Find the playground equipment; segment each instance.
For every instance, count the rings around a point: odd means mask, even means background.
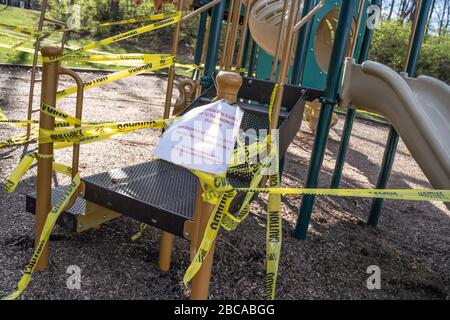
[[[305,69],[300,82],[305,86],[320,89],[324,88],[334,40],[341,5],[341,1],[334,1],[322,0],[304,16],[304,22],[300,18],[293,30],[297,31],[308,22],[312,23],[308,39],[306,54]],[[284,1],[259,0],[253,6],[249,20],[249,28],[252,36],[259,48],[257,59],[256,74],[258,78],[265,79],[273,78],[273,68],[278,66],[274,61],[279,64],[279,56],[277,56],[276,47],[278,40],[285,31],[285,24],[282,26],[281,12]],[[368,6],[369,1],[360,1],[361,6],[354,10],[347,53],[350,56],[359,54],[365,27],[366,17],[364,13]],[[300,14],[303,10],[303,4],[299,9]]]
[[[121,214],[130,216],[139,221],[162,230],[159,265],[162,270],[168,270],[170,266],[171,248],[172,239],[174,235],[191,240],[191,255],[193,259],[203,237],[213,206],[200,200],[201,190],[195,176],[187,170],[161,160],[155,160],[146,163],[88,177],[82,179],[80,195],[83,199],[78,198],[73,206],[69,206],[59,220],[60,224],[71,227],[73,231],[82,231],[116,217]],[[181,116],[192,109],[218,99],[224,99],[244,109],[244,116],[241,127],[244,130],[251,129],[280,129],[279,153],[283,155],[299,129],[306,100],[312,101],[319,97],[320,90],[306,90],[298,86],[288,85],[281,86],[276,92],[272,113],[268,110],[275,82],[246,78],[242,81],[238,73],[222,72],[217,76],[216,85],[204,90],[200,96],[180,113]],[[40,159],[38,180],[43,181],[37,189],[36,200],[33,195],[27,196],[27,208],[32,212],[36,212],[36,219],[40,227],[50,206],[50,195],[54,203],[63,190],[51,190],[51,169],[48,171],[49,159]],[[192,299],[206,299],[213,258],[214,245],[193,280]],[[46,79],[42,84],[42,91],[48,93],[43,101],[55,106],[59,61],[44,63],[44,70],[54,70],[45,74]],[[293,25],[298,6],[298,0],[294,0],[292,5],[294,9],[289,15],[289,25],[286,30],[286,39],[281,56],[286,57],[292,50]],[[229,181],[235,186],[248,186],[251,178],[248,174],[228,174]],[[166,98],[165,117],[169,112],[174,71],[173,67],[169,71],[168,94]],[[61,52],[54,49],[42,49],[43,57],[57,57]],[[54,128],[48,120],[49,116],[41,113],[42,118],[41,122],[49,131]],[[284,79],[288,69],[288,63],[283,63],[280,73],[280,78]],[[40,145],[47,148],[42,154],[52,154],[51,143]],[[77,173],[78,153],[74,153],[74,172]],[[232,206],[238,209],[243,198],[238,198]],[[38,269],[45,268],[47,258],[43,257]],[[173,41],[172,52],[176,54],[176,40]],[[179,26],[175,28],[174,40],[179,33]],[[225,58],[226,64],[230,65],[229,53]],[[79,85],[79,97],[82,97],[82,86]],[[236,27],[239,20],[231,18]],[[81,120],[81,111],[76,115]],[[37,227],[37,236],[42,228]],[[183,188],[174,187],[182,184]]]
[[[444,152],[445,145],[440,136],[436,135],[424,127],[424,122],[416,119],[423,111],[424,106],[428,106],[427,110],[432,114],[444,110],[446,105],[434,99],[424,102],[420,107],[415,103],[410,103],[413,98],[424,100],[423,90],[419,90],[424,78],[417,80],[414,85],[408,80],[406,85],[401,77],[395,77],[389,72],[381,67],[375,68],[370,62],[365,69],[366,77],[356,77],[370,84],[377,84],[382,94],[392,94],[393,90],[399,90],[397,100],[392,96],[380,102],[380,106],[375,106],[375,101],[359,100],[361,102],[367,102],[368,107],[392,117],[391,121],[403,131],[405,142],[417,158],[416,160],[434,185],[448,186],[448,158],[448,150]],[[337,104],[338,84],[338,78],[341,72],[341,62],[344,58],[342,42],[336,39],[331,62],[330,69],[335,68],[334,72],[330,72],[326,92],[326,98],[322,98],[323,102],[316,138],[313,148],[306,187],[311,188],[317,187],[318,177],[324,154],[334,105]],[[417,1],[416,13],[412,29],[405,67],[406,74],[411,77],[414,75],[431,5],[431,0]],[[392,167],[399,136],[393,126],[390,131],[380,174],[377,184],[377,189],[385,189]],[[354,110],[349,110],[347,117],[332,183],[332,187],[338,187],[353,122],[355,114]],[[296,228],[296,237],[300,239],[306,239],[307,232],[315,197],[311,194],[303,197]],[[370,225],[377,226],[383,199],[374,199],[368,221]],[[371,32],[369,32],[364,45],[359,61],[361,64],[366,59],[371,36]],[[407,110],[413,112],[406,118],[412,120],[408,123],[406,119],[403,126],[393,112],[403,113]],[[353,88],[346,87],[342,90],[347,96],[347,102],[353,98],[357,100],[359,96],[355,94]],[[344,34],[348,31],[350,22],[347,17],[346,24],[338,24],[337,36]],[[351,80],[351,76],[358,69],[349,63],[350,70],[347,76],[347,86],[356,84],[356,80]],[[385,104],[389,100],[401,103],[397,110],[391,106],[392,111],[387,112],[387,108]],[[441,97],[446,95],[445,84],[435,85]],[[345,9],[351,13],[355,5],[354,1],[348,1],[345,5]],[[432,157],[439,162],[431,164],[423,161]],[[422,141],[418,143],[413,142],[412,136],[421,137]],[[383,81],[370,81],[375,74]],[[407,132],[403,129],[407,122],[411,127]],[[446,124],[440,123],[440,128],[446,132]],[[430,143],[432,146],[425,149],[420,148]],[[441,178],[436,177],[437,172],[442,174]],[[380,86],[384,80],[388,85]],[[340,17],[339,21],[344,21],[345,17]],[[396,84],[392,83],[393,79],[399,82]],[[423,155],[428,151],[433,154]],[[413,87],[407,90],[408,84]],[[438,168],[431,168],[434,164]],[[345,10],[343,4],[341,11]],[[369,88],[364,88],[366,93]],[[428,83],[434,83],[428,79]],[[366,107],[363,103],[360,107]],[[342,26],[341,31],[338,26]],[[405,97],[409,97],[406,102]]]
[[[304,16],[304,21],[300,20],[294,28],[296,32],[311,19],[311,24],[308,35],[300,34],[305,40],[307,44],[307,50],[301,47],[297,48],[300,55],[305,55],[304,70],[299,80],[302,86],[320,89],[324,88],[331,56],[331,51],[336,31],[341,1],[321,0],[316,6],[311,8]],[[256,77],[263,79],[274,79],[279,67],[279,54],[276,50],[278,43],[285,31],[282,16],[283,3],[288,3],[281,0],[277,1],[259,0],[253,5],[249,20],[249,29],[253,39],[259,47],[256,60]],[[366,17],[364,13],[368,6],[369,1],[360,1],[360,6],[354,11],[347,55],[351,56],[358,55],[361,49],[362,40],[365,28]],[[305,120],[307,120],[312,131],[315,133],[320,112],[320,104],[317,100],[307,104],[305,111]],[[337,125],[338,119],[334,114],[331,126]],[[298,12],[303,12],[303,1]],[[293,60],[293,69],[298,69]],[[293,54],[291,59],[295,60]],[[301,56],[296,59],[301,60]],[[295,77],[292,73],[291,78]]]
[[[253,38],[259,46],[272,56],[275,56],[280,38],[284,38],[286,30],[285,25],[285,21],[288,18],[285,14],[285,7],[292,1],[273,1],[261,0],[256,2],[252,7],[249,19],[249,26],[251,34]],[[302,7],[301,5],[298,12],[301,13]]]
[[[207,47],[204,41],[206,36],[200,32],[197,48],[209,48],[203,56],[205,63],[201,94],[194,99],[198,84],[190,80],[180,81],[185,98],[178,101],[172,113],[181,115],[217,99],[223,99],[243,109],[245,114],[240,129],[267,129],[272,133],[275,128],[280,130],[279,154],[281,159],[300,128],[305,104],[320,99],[322,103],[307,184],[308,188],[316,186],[329,129],[332,122],[333,106],[337,104],[343,61],[346,56],[358,56],[358,63],[366,59],[371,33],[363,24],[363,12],[369,2],[352,0],[342,1],[338,12],[322,0],[315,8],[312,1],[305,0],[301,11],[299,0],[284,3],[280,12],[280,2],[258,1],[252,9],[250,0],[246,5],[243,27],[248,23],[251,32],[241,38],[237,64],[233,62],[236,51],[236,31],[241,20],[241,1],[235,0],[229,3],[228,18],[227,44],[223,51],[223,69],[233,70],[245,57],[245,39],[252,35],[259,44],[275,54],[275,61],[281,60],[280,66],[271,70],[272,81],[239,76],[236,72],[222,71],[216,76],[220,34],[225,10],[225,1],[215,0],[184,16],[175,26],[171,54],[176,55],[181,22],[201,13],[199,30],[206,30],[208,10],[212,8]],[[203,200],[201,187],[195,175],[186,169],[161,160],[160,159],[83,178],[76,193],[80,198],[72,197],[58,223],[78,232],[97,226],[120,215],[127,215],[141,222],[162,230],[159,263],[161,270],[169,271],[173,237],[178,236],[190,240],[191,261],[195,259],[214,209],[213,205]],[[383,66],[370,62],[360,65],[348,59],[341,96],[344,106],[360,106],[388,117],[403,136],[408,146],[435,187],[449,189],[449,141],[441,141],[449,132],[445,120],[438,120],[439,115],[449,116],[447,104],[449,92],[446,85],[429,78],[412,79],[399,76]],[[61,189],[51,189],[53,143],[39,143],[37,195],[27,195],[27,210],[36,214],[36,235],[38,240],[50,207],[62,193]],[[77,82],[77,101],[76,118],[81,120],[82,110],[83,85],[80,78],[73,72],[60,67],[60,61],[50,59],[44,62],[41,102],[55,107],[59,74],[67,74]],[[296,75],[299,60],[307,61],[308,40],[314,41],[321,52],[315,55],[316,64],[325,68],[326,85],[324,91],[294,84],[285,84],[290,77],[295,82],[305,78],[306,71]],[[207,299],[213,260],[215,242],[193,280],[191,299]],[[175,67],[171,66],[169,70],[164,119],[171,114]],[[253,177],[247,173],[228,173],[227,178],[234,187],[247,187]],[[53,130],[54,118],[41,111],[39,124],[41,129]],[[79,144],[75,143],[73,149],[72,178],[76,177],[78,172]],[[294,40],[296,30],[308,29],[308,24],[311,30],[319,30],[319,41],[300,31],[297,46]],[[280,194],[271,192],[269,196],[269,209],[279,210]],[[382,101],[369,101],[369,87],[387,94]],[[44,58],[58,57],[62,52],[55,48],[43,48],[41,52]],[[315,13],[326,16],[331,12],[332,23],[326,29],[319,18],[311,20]],[[266,7],[276,6],[277,23],[272,23],[265,13]],[[48,250],[46,246],[36,268],[41,271],[47,266]],[[257,23],[266,23],[268,37],[252,31]],[[303,198],[302,211],[312,210],[311,200],[314,196],[308,195]],[[242,207],[243,197],[238,195],[233,201],[230,211],[236,211]],[[279,188],[279,182],[270,179],[270,187]],[[425,85],[434,89],[432,98],[426,91]],[[309,218],[307,213],[303,218],[303,228],[307,225]],[[183,8],[183,0],[176,3],[177,10]],[[364,37],[353,35],[364,28]],[[202,54],[196,52],[196,61],[202,61]],[[429,128],[429,123],[437,124],[439,129]],[[334,36],[333,41],[325,37],[332,32]],[[278,33],[277,46],[273,47],[274,38]],[[418,132],[422,133],[419,142],[415,141]],[[262,11],[264,19],[256,21]],[[418,50],[413,46],[411,57]],[[414,36],[413,43],[421,39]],[[394,101],[398,109],[391,108]],[[428,110],[423,116],[425,104]],[[264,177],[260,185],[267,181]]]
[[[444,83],[431,77],[421,76],[416,79],[409,78],[407,74],[400,75],[391,69],[379,63],[367,61],[360,65],[356,64],[353,59],[348,59],[345,67],[341,105],[345,107],[362,106],[367,110],[384,116],[391,121],[394,128],[401,136],[406,145],[435,189],[450,189],[450,183],[450,126],[447,121],[450,117],[450,87]],[[373,99],[373,92],[382,93]],[[450,202],[446,206],[450,208]]]

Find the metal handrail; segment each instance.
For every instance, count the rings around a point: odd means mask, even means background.
[[[77,73],[72,70],[62,67],[60,67],[59,72],[60,75],[66,75],[74,79],[77,85],[76,108],[75,113],[75,117],[81,121],[82,117],[83,101],[84,88],[83,87],[83,81]],[[72,164],[72,179],[78,172],[79,164],[79,160],[80,144],[75,142],[73,147]],[[75,125],[75,127],[79,127],[82,125]]]

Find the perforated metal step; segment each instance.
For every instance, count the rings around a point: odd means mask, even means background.
[[[152,161],[84,178],[86,188],[85,199],[99,205],[135,219],[139,221],[179,236],[183,236],[184,223],[188,220],[193,220],[195,202],[198,180],[191,172],[186,169],[162,160]],[[247,182],[236,179],[229,179],[234,186],[245,186]]]
[[[72,207],[62,213],[58,219],[57,224],[66,229],[72,232],[77,232],[77,226],[78,216],[85,212],[85,200],[78,197],[77,199]],[[26,211],[35,214],[36,208],[36,195],[37,194],[33,193],[26,196]],[[64,188],[57,188],[52,190],[52,206],[56,201],[56,200],[62,193]]]
[[[171,233],[182,236],[185,220],[192,220],[193,216],[197,183],[196,177],[186,169],[161,160],[156,160],[83,178],[86,188],[85,199],[99,205]]]

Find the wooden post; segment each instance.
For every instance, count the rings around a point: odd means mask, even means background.
[[[46,220],[47,216],[51,209],[52,168],[53,158],[53,143],[40,144],[38,148],[39,155],[47,155],[50,157],[38,157],[36,200],[35,235],[35,244],[39,242],[40,236]],[[52,106],[56,106],[56,96],[57,92],[59,67],[60,63],[58,61],[54,62],[43,63],[41,91],[41,102]],[[48,115],[40,111],[40,116],[39,129],[54,130],[54,117]],[[42,271],[47,268],[49,256],[49,247],[48,243],[43,250],[40,258],[36,265],[36,270]],[[52,57],[60,55],[62,51],[58,48],[54,47],[42,47],[41,51],[42,57]]]
[[[209,252],[200,269],[192,280],[192,285],[191,300],[207,300],[208,298],[209,287],[215,250],[215,240]],[[197,223],[198,228],[196,238],[193,233],[193,239],[190,241],[195,241],[195,250],[199,247],[208,224],[208,221],[215,206],[200,200],[200,202],[196,204],[196,209],[200,211],[194,215],[199,219],[196,223],[194,220],[194,227]],[[201,193],[197,195],[197,199],[200,197]],[[198,192],[202,192],[201,188],[199,188]]]
[[[271,75],[270,79],[275,82],[278,66],[279,57],[281,50],[281,45],[284,31],[285,31],[286,17],[288,10],[288,1],[285,1],[283,5],[282,17],[281,22],[279,27],[277,43],[275,53],[273,60]]]
[[[229,14],[231,14],[231,25],[229,27],[230,33],[227,42],[224,60],[224,69],[229,70],[231,69],[234,56],[236,40],[237,36],[237,32],[240,18],[241,2],[240,0],[235,0],[232,7],[231,12],[229,10]]]
[[[238,72],[241,68],[244,52],[245,44],[247,40],[247,34],[248,22],[250,14],[253,4],[253,0],[249,0],[246,4],[244,3],[246,6],[246,9],[241,31],[240,43],[235,68]]]
[[[235,0],[230,0],[229,2],[226,29],[224,41],[224,45],[222,49],[222,55],[220,65],[220,69],[224,68],[225,64],[226,53],[228,50],[229,41],[230,33],[230,28],[232,16],[232,14],[234,3]]]
[[[159,262],[159,268],[163,271],[167,272],[170,270],[171,260],[172,248],[174,236],[173,234],[163,231],[161,233],[160,247]]]
[[[215,246],[215,242],[214,242],[209,252],[200,269],[194,277],[192,281],[192,287],[191,300],[206,300],[208,297],[209,286],[214,256]],[[198,248],[201,242],[206,229],[207,229],[208,222],[215,206],[202,201],[201,195],[202,189],[198,188],[195,207],[196,211],[194,215],[196,221],[194,221],[194,229],[199,228],[193,232],[191,239],[191,251]],[[224,71],[220,71],[216,78],[217,90],[217,95],[214,101],[224,99],[230,104],[236,104],[238,92],[242,84],[242,77],[237,73]]]
[[[202,239],[200,233],[200,224],[201,216],[203,208],[203,202],[201,197],[202,189],[200,185],[197,188],[194,213],[193,222],[193,226],[190,237],[190,258],[191,262],[194,259],[199,246]]]
[[[162,271],[169,271],[170,267],[172,247],[172,243],[174,238],[175,237],[171,234],[163,231],[161,235],[160,253],[159,260],[159,265]],[[173,89],[175,74],[175,65],[173,65],[169,68],[168,79],[166,97],[163,117],[166,119],[170,116],[170,112]],[[171,54],[176,56],[178,48],[178,43],[181,24],[180,20],[176,25],[173,35],[172,46]],[[177,3],[176,10],[181,11],[183,7],[183,0],[179,0]]]
[[[168,75],[168,79],[166,96],[164,112],[164,119],[166,119],[170,116],[170,112],[171,102],[173,91],[173,87],[175,75],[175,65],[171,65],[169,69]],[[172,46],[171,54],[176,56],[178,48],[178,44],[181,25],[181,20],[176,25],[173,35]],[[181,12],[183,5],[183,0],[179,0],[177,4],[176,10]]]
[[[283,45],[282,50],[280,71],[278,79],[279,79],[279,83],[283,83],[287,76],[291,60],[293,44],[293,29],[296,22],[297,15],[299,7],[299,0],[293,0],[289,9],[289,15],[286,27],[286,31],[284,41],[279,43],[280,46]],[[284,92],[284,87],[280,86],[277,91],[275,102],[273,108],[272,116],[271,121],[271,130],[277,129],[281,105]],[[277,51],[279,50],[277,47]]]
[[[38,34],[36,39],[31,72],[31,76],[29,92],[29,97],[27,113],[27,120],[32,120],[33,107],[34,91],[35,84],[36,80],[36,75],[39,49],[40,45],[41,38],[41,34]],[[42,32],[43,27],[44,23],[45,14],[47,7],[48,0],[43,0],[41,4],[41,12],[38,24],[38,32]],[[27,138],[29,138],[31,133],[31,124],[27,124]]]

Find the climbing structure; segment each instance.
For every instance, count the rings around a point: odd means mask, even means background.
[[[380,199],[450,201],[449,167],[448,120],[449,110],[446,104],[450,97],[448,86],[434,79],[423,77],[415,79],[399,75],[383,65],[366,61],[372,31],[364,23],[364,13],[369,1],[299,1],[213,1],[198,7],[195,11],[182,16],[183,0],[177,0],[175,11],[162,16],[160,21],[88,45],[68,55],[61,48],[49,47],[40,48],[43,59],[40,118],[39,123],[38,152],[25,156],[19,168],[29,168],[35,159],[38,163],[36,194],[27,195],[27,209],[36,215],[36,250],[17,290],[8,298],[16,298],[26,288],[34,269],[42,270],[47,267],[49,255],[48,244],[50,234],[56,222],[77,233],[92,228],[123,214],[141,222],[141,233],[149,226],[161,229],[159,265],[162,272],[170,269],[173,237],[178,236],[190,241],[190,264],[183,279],[186,284],[192,279],[191,299],[207,299],[218,229],[233,230],[250,214],[249,202],[260,193],[268,193],[266,260],[266,294],[268,299],[274,299],[282,237],[281,194],[303,195],[300,219],[296,231],[297,238],[305,238],[315,195],[370,197]],[[237,138],[234,153],[243,149],[244,161],[228,166],[228,171],[221,175],[213,175],[159,159],[90,176],[82,176],[78,166],[81,146],[137,130],[155,128],[166,130],[180,119],[218,100],[244,111],[240,129],[256,134],[255,144],[249,144],[246,134]],[[409,190],[405,191],[316,189],[334,109],[340,101],[343,107],[361,107],[385,115],[400,133],[432,183],[441,190]],[[163,120],[110,123],[82,119],[84,90],[134,74],[168,67],[168,79]],[[127,57],[147,62],[142,66],[106,76],[100,80],[86,83],[73,71],[61,67],[61,60],[117,60],[119,55],[92,56],[85,52],[94,47],[111,43],[170,25],[174,27],[171,52],[165,55],[131,54]],[[318,100],[321,102],[306,188],[281,188],[280,168],[289,146],[301,126],[305,105]],[[197,48],[195,66],[201,77],[200,81],[185,79],[180,82],[180,98],[173,108],[172,101],[176,72],[174,64],[182,22],[201,13]],[[407,70],[409,76],[413,76],[429,5],[423,0],[411,49]],[[72,116],[56,107],[57,99],[72,93],[77,93],[76,113]],[[69,147],[73,150],[71,167],[53,162],[56,149]],[[52,188],[52,171],[61,172],[71,177],[71,183],[63,188]],[[61,74],[72,76],[77,86],[58,92],[58,81]],[[220,36],[224,18],[227,22],[226,43],[220,52]],[[248,161],[254,148],[260,148],[266,152],[257,156],[257,164]],[[15,172],[6,187],[12,190],[17,185],[20,175]],[[374,89],[384,94],[383,99],[369,99],[369,92]],[[342,83],[345,57],[356,57],[358,62],[348,58]],[[262,76],[264,69],[271,75],[266,79]],[[262,129],[268,133],[264,138],[258,132]],[[204,34],[209,23],[208,37]]]

